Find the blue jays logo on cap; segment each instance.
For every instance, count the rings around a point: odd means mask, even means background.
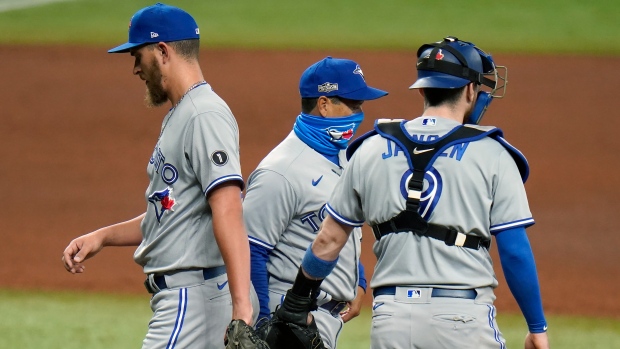
[[[355,74],[359,74],[362,78],[365,81],[364,77],[363,72],[360,67],[358,64],[353,72]]]
[[[129,23],[129,27],[128,42],[109,50],[108,53],[119,53],[128,52],[133,48],[149,43],[166,42],[194,39],[199,39],[199,29],[193,17],[182,9],[160,3],[144,8],[136,12],[132,17]]]
[[[304,71],[301,77],[299,87],[301,98],[317,98],[321,96],[334,97],[340,97],[353,100],[373,100],[384,96],[388,94],[387,92],[371,87],[366,84],[364,76],[359,64],[351,60],[335,58],[329,56],[312,65]]]
[[[148,197],[148,201],[153,204],[157,220],[161,223],[161,219],[166,212],[170,211],[174,211],[173,208],[176,204],[176,200],[172,196],[172,188],[168,187],[165,189],[160,191],[156,191]]]

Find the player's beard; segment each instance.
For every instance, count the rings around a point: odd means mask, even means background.
[[[155,58],[150,67],[148,73],[146,70],[145,73],[146,79],[148,82],[146,86],[145,97],[145,105],[150,108],[158,107],[164,104],[168,101],[168,94],[164,89],[162,83],[162,75],[159,63]]]

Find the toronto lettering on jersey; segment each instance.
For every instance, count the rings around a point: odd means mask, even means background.
[[[326,215],[326,205],[323,205],[319,211],[317,212],[311,212],[304,215],[300,218],[301,222],[310,226],[312,229],[314,233],[318,233],[321,223],[324,219]]]
[[[157,145],[154,150],[153,154],[148,164],[152,164],[154,168],[156,173],[159,174],[164,182],[169,185],[175,183],[178,179],[178,170],[171,164],[165,162],[165,157],[161,149]]]
[[[469,144],[469,141],[464,143],[456,144],[444,150],[445,151],[438,155],[442,157],[447,157],[461,161],[462,158]],[[398,152],[405,153],[401,148],[397,146],[395,142],[386,139],[387,143],[387,148],[386,152],[382,153],[382,158],[385,159],[398,156]],[[424,135],[412,135],[412,140],[416,141],[425,142],[429,142],[437,140],[440,137],[437,135],[429,135],[425,141]]]

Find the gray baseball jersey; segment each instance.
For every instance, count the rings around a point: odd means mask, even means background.
[[[330,161],[300,140],[292,131],[281,143],[266,156],[249,178],[247,192],[244,202],[244,218],[250,241],[271,250],[267,268],[270,275],[270,290],[274,278],[292,283],[295,279],[305,252],[314,239],[326,214],[325,204],[342,173],[342,168]],[[361,229],[355,229],[340,255],[339,261],[331,274],[322,283],[321,290],[328,293],[332,299],[347,301],[354,299],[357,292]],[[344,150],[340,154],[340,164],[346,164]]]
[[[143,240],[134,255],[135,261],[144,267],[144,273],[160,273],[171,270],[220,266],[224,264],[213,234],[211,211],[206,196],[211,189],[226,181],[238,181],[243,186],[239,158],[239,145],[238,128],[235,118],[226,104],[212,89],[210,85],[205,84],[190,91],[164,118],[161,134],[147,167],[150,183],[146,191],[147,211],[141,225]]]
[[[486,137],[480,140],[455,145],[446,149],[437,159],[425,176],[420,212],[427,221],[479,236],[489,240],[493,232],[513,227],[528,226],[533,223],[521,177],[515,162],[504,146],[494,139]],[[478,250],[448,246],[441,241],[408,233],[386,235],[374,245],[377,262],[371,282],[371,288],[392,285],[411,285],[460,289],[498,286],[488,249],[482,248]],[[407,193],[407,183],[411,173],[404,152],[393,142],[377,135],[366,139],[353,155],[326,207],[328,211],[337,221],[353,226],[361,226],[365,221],[372,225],[387,221],[404,210]],[[461,124],[445,118],[421,117],[405,123],[405,130],[418,142],[427,142],[436,140]]]
[[[202,270],[206,268],[221,267],[224,263],[213,233],[211,210],[206,195],[216,186],[227,181],[237,181],[243,187],[239,158],[239,140],[236,121],[226,103],[205,83],[189,91],[175,107],[164,118],[161,133],[147,168],[150,181],[146,194],[147,210],[141,225],[143,240],[134,255],[135,261],[144,267],[144,271],[152,279],[153,273],[164,274],[166,288],[155,293],[151,300],[153,314],[146,337],[143,343],[143,349],[184,348],[223,348],[223,338],[228,324],[232,318],[232,302],[228,286],[227,274],[221,274],[206,280]],[[251,298],[255,311],[254,322],[258,314],[258,299],[252,289]]]

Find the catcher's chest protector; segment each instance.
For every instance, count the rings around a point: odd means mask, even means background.
[[[444,241],[448,245],[453,245],[476,249],[483,247],[488,248],[491,241],[483,240],[477,236],[467,235],[450,228],[426,222],[418,212],[423,186],[424,176],[437,158],[446,149],[456,144],[474,141],[495,134],[501,135],[501,130],[495,128],[485,131],[471,126],[459,126],[434,142],[417,142],[411,139],[404,129],[403,120],[378,120],[375,126],[375,132],[382,136],[396,143],[405,152],[412,175],[407,185],[406,209],[390,220],[373,226],[373,231],[378,241],[382,236],[392,233],[407,232],[411,231],[416,234]]]

